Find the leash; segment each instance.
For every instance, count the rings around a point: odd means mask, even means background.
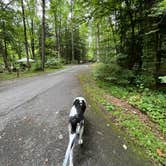
[[[80,125],[77,124],[76,133],[70,136],[69,143],[65,154],[65,158],[63,162],[63,166],[67,166],[67,165],[71,151],[71,150],[76,142],[78,134],[79,134],[80,130]]]
[[[67,149],[65,154],[65,158],[63,162],[63,166],[67,166],[67,165],[71,151],[71,150],[75,143],[77,134],[76,132],[75,135],[74,133],[70,139]]]

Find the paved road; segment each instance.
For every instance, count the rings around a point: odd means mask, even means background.
[[[72,101],[77,96],[81,96],[82,92],[78,81],[76,77],[76,74],[81,71],[88,71],[88,65],[83,65],[79,66],[72,66],[57,72],[36,77],[26,78],[19,80],[5,81],[7,82],[0,83],[0,166],[61,166],[63,160],[68,141],[67,120]],[[86,114],[86,127],[84,135],[84,143],[83,147],[76,146],[75,151],[74,161],[76,166],[140,166],[147,165],[149,163],[134,153],[130,147],[126,151],[122,146],[125,142],[118,132],[113,129],[111,125],[109,126],[102,113],[97,112],[90,107],[88,107]]]

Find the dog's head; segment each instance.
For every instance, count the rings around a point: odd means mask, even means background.
[[[82,97],[78,97],[74,99],[73,104],[73,105],[77,107],[81,107],[81,108],[84,112],[86,108],[86,100]]]

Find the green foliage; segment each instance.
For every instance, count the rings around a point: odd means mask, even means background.
[[[159,9],[157,9],[165,12],[166,6],[166,0],[162,0],[159,4]]]
[[[132,70],[127,70],[129,69],[124,68],[112,61],[113,62],[111,62],[107,64],[101,63],[97,64],[93,70],[94,77],[99,80],[102,80],[107,82],[114,83],[121,85],[126,85],[131,84],[136,85],[139,89],[140,91],[141,89],[143,90],[146,88],[151,87],[155,84],[155,80],[154,76],[150,73],[146,72],[139,73],[139,74]]]
[[[0,64],[0,73],[3,73],[4,71],[4,65]]]
[[[106,105],[105,106],[107,111],[113,111],[115,109],[115,105],[114,107],[111,103],[106,103]]]
[[[46,67],[53,69],[57,69],[62,67],[63,63],[62,64],[63,60],[56,58],[51,58],[49,59],[48,59],[46,63]]]
[[[110,84],[100,81],[98,81],[98,85],[108,91],[109,91],[109,93],[119,98],[122,98],[126,100],[131,104],[138,108],[144,113],[148,115],[154,122],[158,123],[162,131],[166,134],[166,124],[165,120],[166,114],[166,101],[165,103],[166,96],[164,93],[151,90],[147,88],[142,87],[138,87],[138,88],[132,86],[124,87],[109,83]]]
[[[155,80],[153,75],[152,74],[147,72],[148,73],[143,73],[136,75],[135,79],[134,80],[134,84],[138,87],[140,88],[138,89],[144,89],[146,87],[150,87],[155,84]]]
[[[166,76],[162,76],[158,78],[161,80],[161,83],[166,83]]]
[[[107,65],[103,63],[99,63],[101,64],[98,64],[93,72],[94,75],[96,79],[106,80],[110,75],[111,71],[111,69],[110,65]]]
[[[129,84],[131,80],[132,80],[134,76],[132,71],[131,70],[123,69],[118,65],[115,63],[107,64],[102,63],[98,64],[94,70],[94,72],[93,72],[96,79],[110,82],[124,85]]]
[[[32,71],[42,71],[41,63],[38,61],[34,63],[33,63],[31,67],[32,69]]]
[[[166,125],[165,121],[166,113],[166,105],[165,101],[166,95],[160,92],[146,91],[145,91],[141,93],[137,93],[130,95],[130,97],[128,99],[129,103],[133,104],[134,105],[147,114],[152,120],[160,125],[161,130],[165,133],[166,133]],[[127,99],[127,96],[126,97]]]

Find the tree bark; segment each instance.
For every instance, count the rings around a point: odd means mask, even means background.
[[[45,0],[42,0],[42,49],[41,47],[42,54],[42,58],[41,56],[42,60],[41,58],[42,62],[41,65],[43,72],[45,68]]]
[[[35,47],[34,34],[34,21],[35,20],[31,19],[31,36],[32,34],[31,39],[31,46],[32,54],[32,58],[35,59]]]
[[[21,0],[22,15],[23,24],[24,28],[24,39],[26,54],[27,58],[27,62],[28,70],[30,68],[29,57],[28,45],[27,36],[26,24],[25,19],[25,13],[24,4],[23,0]]]
[[[3,37],[3,43],[5,43],[0,45],[2,48],[1,47],[2,53],[2,55],[5,66],[5,70],[6,68],[8,72],[11,72],[11,70],[9,66],[8,57],[7,49],[6,34],[6,29],[5,22],[3,22],[3,34],[4,32]]]
[[[160,85],[160,82],[158,76],[159,76],[161,61],[161,34],[158,32],[156,32],[156,63],[155,61],[156,65],[155,77],[154,75],[156,83],[156,87],[157,89]]]
[[[55,51],[59,52],[58,53],[58,60],[60,57],[60,50],[61,52],[60,45],[60,27],[57,26],[57,17],[55,13],[54,14],[54,21],[55,31],[56,41],[55,39],[56,44],[55,47]]]
[[[71,40],[72,54],[72,61],[73,63],[75,59],[74,54],[74,40],[73,27],[73,6],[74,0],[71,0]]]
[[[100,30],[99,23],[97,23],[96,27],[97,25],[96,29],[97,28],[96,41],[96,50],[97,48],[96,57],[97,62],[99,59],[100,50],[99,49],[100,35]]]
[[[131,35],[130,47],[131,46],[129,54],[128,68],[131,70],[133,67],[135,63],[136,58],[135,49],[135,22],[134,17],[132,13],[131,8],[130,9],[131,5],[130,2],[127,0],[125,0],[126,5],[127,5],[129,17],[130,21]]]

